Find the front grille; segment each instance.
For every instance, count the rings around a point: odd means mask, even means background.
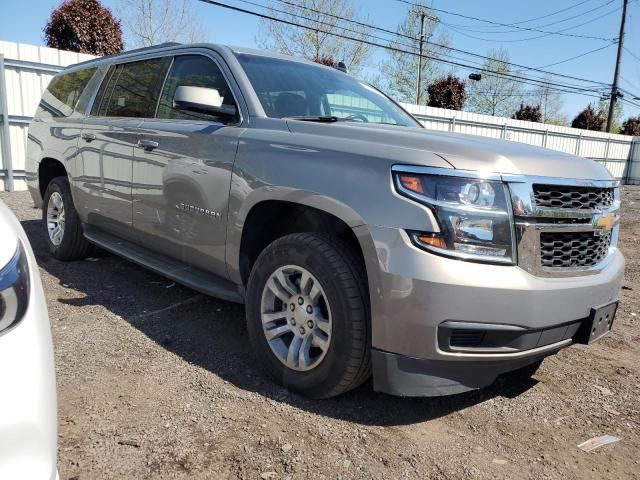
[[[586,231],[584,232],[543,232],[540,234],[541,262],[543,267],[589,267],[594,266],[604,259],[608,252],[611,241],[611,233],[596,234],[600,232]]]
[[[583,186],[566,186],[556,185],[534,184],[533,187],[535,203],[539,207],[562,209],[587,209],[606,208],[613,205],[614,197],[614,188],[587,187]]]

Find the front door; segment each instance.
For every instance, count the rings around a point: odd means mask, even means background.
[[[111,66],[98,92],[89,117],[84,122],[78,146],[79,164],[79,176],[76,189],[83,195],[81,218],[88,223],[109,232],[125,238],[134,239],[132,212],[132,180],[134,149],[139,139],[139,128],[144,118],[153,117],[164,77],[170,60],[159,58],[115,65]]]
[[[175,57],[164,85],[155,119],[145,120],[141,126],[140,147],[136,149],[133,174],[134,228],[145,245],[185,263],[226,277],[225,254],[226,222],[232,168],[237,148],[240,129],[228,123],[229,119],[207,114],[180,110],[174,107],[173,97],[178,86],[194,86],[218,89],[225,105],[235,105],[235,100],[220,68],[211,58],[201,55],[183,55]]]

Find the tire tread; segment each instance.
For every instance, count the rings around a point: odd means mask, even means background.
[[[45,193],[43,205],[43,225],[46,233],[46,213],[49,196],[56,190],[60,193],[63,199],[65,211],[65,229],[63,239],[60,245],[56,247],[51,243],[47,233],[47,240],[51,252],[58,260],[69,261],[84,258],[87,256],[92,246],[84,236],[81,223],[74,204],[68,179],[63,176],[59,176],[52,179],[48,185]]]
[[[371,360],[370,351],[371,341],[370,330],[369,298],[365,267],[362,261],[357,254],[347,243],[333,236],[323,233],[306,232],[287,235],[276,240],[261,253],[254,265],[259,264],[261,257],[280,251],[287,245],[296,244],[305,246],[309,249],[313,250],[326,260],[328,268],[335,272],[337,279],[340,283],[348,309],[347,316],[349,320],[352,341],[347,363],[341,373],[341,378],[337,381],[332,389],[316,396],[316,398],[327,398],[339,395],[357,387],[366,381],[371,376]],[[250,286],[256,269],[254,268],[251,273],[249,281]]]

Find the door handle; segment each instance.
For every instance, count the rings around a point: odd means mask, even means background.
[[[146,151],[151,151],[158,147],[159,143],[155,141],[144,139],[139,139],[137,143],[137,146],[144,149]]]
[[[96,139],[96,135],[92,133],[84,132],[81,134],[81,138],[83,138],[86,142],[90,142]]]

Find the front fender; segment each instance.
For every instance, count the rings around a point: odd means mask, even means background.
[[[227,229],[227,238],[226,259],[231,280],[238,284],[242,283],[239,267],[240,263],[240,249],[245,222],[251,210],[257,205],[266,201],[284,201],[313,208],[329,214],[341,220],[353,229],[365,223],[361,216],[352,208],[344,203],[334,198],[314,192],[291,187],[267,185],[251,190],[246,187],[242,189],[243,179],[235,174],[232,178],[232,193],[230,197],[230,205]]]

